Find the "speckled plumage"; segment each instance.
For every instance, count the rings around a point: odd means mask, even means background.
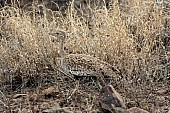
[[[64,71],[66,71],[66,72],[75,76],[104,76],[113,77],[117,76],[118,73],[120,73],[118,69],[111,65],[95,57],[89,56],[91,55],[79,54],[70,54],[66,56],[65,56],[63,60],[63,66],[62,66]]]

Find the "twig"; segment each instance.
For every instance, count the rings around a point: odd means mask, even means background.
[[[0,91],[0,93],[2,96],[3,100],[5,100],[8,104],[6,96],[1,92],[3,91]],[[5,107],[10,108],[1,100],[0,99],[0,103],[2,103]]]

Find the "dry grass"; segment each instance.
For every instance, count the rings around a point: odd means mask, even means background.
[[[25,12],[18,8],[6,6],[0,9],[0,28],[1,32],[0,43],[0,63],[1,91],[5,94],[9,94],[13,91],[17,91],[21,93],[27,92],[27,88],[32,86],[41,87],[36,90],[32,91],[37,94],[41,89],[43,85],[47,87],[50,83],[59,86],[61,91],[68,91],[68,93],[72,93],[76,88],[76,92],[69,99],[65,93],[60,92],[64,100],[58,102],[64,107],[70,107],[73,111],[76,109],[82,110],[85,112],[89,112],[95,110],[94,97],[95,94],[88,95],[88,91],[94,90],[97,92],[95,87],[88,87],[83,84],[69,86],[69,82],[65,81],[59,72],[53,72],[57,68],[59,57],[58,52],[59,48],[59,44],[56,37],[49,35],[49,33],[61,30],[67,32],[67,37],[65,43],[65,49],[67,54],[72,53],[78,53],[89,54],[118,67],[122,73],[122,79],[113,83],[117,89],[125,98],[127,107],[138,106],[151,112],[160,113],[166,113],[170,107],[169,98],[168,94],[164,100],[160,100],[159,97],[155,96],[155,92],[159,89],[164,89],[169,88],[170,82],[170,68],[169,64],[170,60],[170,44],[168,43],[170,34],[169,29],[170,22],[169,17],[169,12],[164,8],[166,4],[162,3],[167,1],[161,1],[157,3],[152,0],[143,1],[139,0],[129,0],[127,4],[120,7],[115,1],[108,10],[106,7],[101,8],[93,7],[89,7],[93,13],[89,15],[82,15],[77,12],[72,5],[68,7],[68,11],[66,16],[62,16],[61,12],[53,11],[44,9],[43,12],[37,7],[35,11]],[[79,96],[85,93],[86,102],[81,101],[76,103],[81,103],[85,106],[69,106],[70,101],[72,105],[75,100],[79,100]],[[10,99],[5,105],[10,107]],[[92,82],[87,82],[87,85],[95,83]],[[42,15],[36,13],[40,11]],[[162,102],[163,106],[160,105],[160,101]],[[35,81],[38,77],[39,81]],[[58,80],[59,78],[63,80]],[[70,91],[67,90],[68,87]]]

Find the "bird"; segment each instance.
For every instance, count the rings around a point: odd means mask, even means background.
[[[67,54],[66,56],[64,49],[64,45],[67,35],[67,33],[65,31],[59,30],[57,32],[51,33],[49,34],[55,36],[59,38],[60,48],[59,46],[60,63],[60,67],[59,67],[62,71],[64,73],[73,78],[78,77],[95,77],[99,78],[106,77],[118,77],[119,73],[120,75],[120,71],[117,67],[110,64],[104,61],[103,61],[96,57],[90,56],[92,55],[84,54]]]

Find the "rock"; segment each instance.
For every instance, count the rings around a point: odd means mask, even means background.
[[[116,112],[120,113],[130,113],[125,109],[126,107],[121,96],[120,95],[113,87],[114,86],[110,85],[108,86],[107,86],[101,89],[99,97],[99,101],[100,109],[104,112],[118,113]]]
[[[149,113],[149,112],[140,108],[136,107],[133,107],[127,110],[128,111],[131,113]]]

